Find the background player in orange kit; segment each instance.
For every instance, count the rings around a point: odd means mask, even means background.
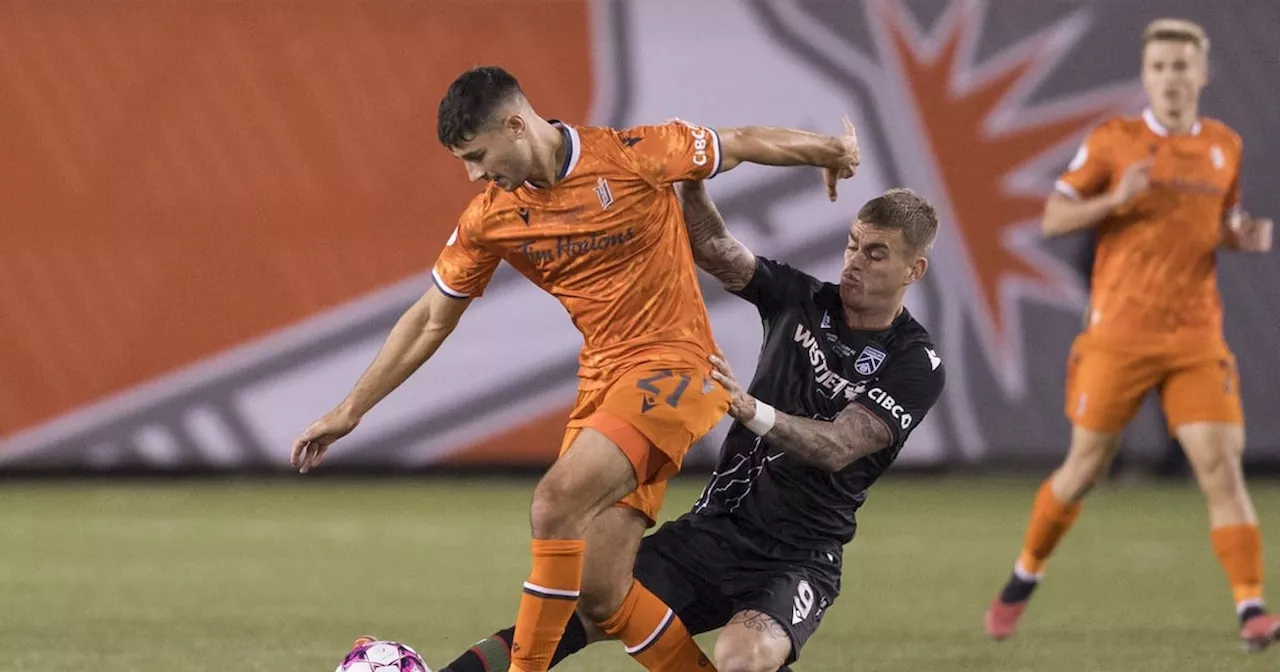
[[[1143,35],[1142,80],[1150,105],[1139,117],[1112,119],[1091,132],[1047,202],[1042,228],[1048,236],[1098,226],[1098,239],[1087,325],[1074,343],[1068,360],[1066,412],[1074,427],[1066,461],[1041,486],[1014,574],[986,614],[986,630],[998,640],[1011,635],[1052,551],[1079,514],[1082,499],[1115,454],[1118,437],[1149,390],[1159,392],[1169,426],[1185,450],[1208,504],[1212,544],[1232,586],[1245,648],[1259,651],[1280,636],[1280,618],[1266,612],[1262,597],[1262,546],[1255,512],[1244,482],[1242,464],[1244,433],[1236,363],[1222,335],[1222,307],[1216,280],[1216,249],[1269,252],[1273,222],[1248,216],[1240,208],[1241,139],[1223,123],[1197,115],[1200,92],[1206,83],[1208,40],[1201,27],[1188,21],[1163,19],[1152,22]]]
[[[400,319],[378,356],[345,401],[306,430],[294,445],[293,460],[304,472],[319,464],[328,445],[351,431],[371,407],[400,384],[434,353],[504,259],[531,281],[560,300],[585,340],[580,357],[580,388],[559,458],[536,487],[531,509],[533,568],[522,594],[512,649],[511,671],[546,671],[566,623],[576,608],[626,645],[630,653],[650,670],[713,669],[671,610],[630,576],[640,539],[660,509],[667,478],[678,471],[686,451],[721,419],[729,404],[728,393],[711,379],[708,357],[716,351],[673,183],[705,179],[745,161],[770,165],[810,165],[825,168],[829,196],[834,200],[836,181],[853,175],[860,159],[851,126],[843,138],[769,127],[717,130],[679,122],[625,130],[579,127],[539,118],[511,75],[498,67],[473,68],[456,79],[439,106],[438,137],[463,162],[471,179],[491,182],[468,206],[433,269],[434,287]]]

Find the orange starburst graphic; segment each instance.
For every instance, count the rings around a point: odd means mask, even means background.
[[[1081,138],[1086,130],[1117,109],[1117,102],[1133,98],[1130,90],[1054,106],[1054,111],[1034,112],[1020,105],[1068,46],[1077,38],[1060,30],[1029,38],[979,63],[973,62],[983,14],[980,2],[954,2],[928,36],[921,36],[899,3],[876,3],[878,18],[885,29],[891,60],[897,61],[897,75],[917,114],[954,220],[945,222],[959,233],[973,278],[976,307],[992,327],[993,348],[1002,349],[1010,343],[1008,288],[1012,283],[1042,294],[1060,292],[1061,280],[1012,245],[1015,231],[1039,220],[1048,188],[1014,189],[1015,177],[1029,165]]]

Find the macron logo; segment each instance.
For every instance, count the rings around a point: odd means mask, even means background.
[[[929,348],[925,348],[926,353],[930,361],[932,370],[936,370],[941,363],[941,359],[940,358],[935,351]]]

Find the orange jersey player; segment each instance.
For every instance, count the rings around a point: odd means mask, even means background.
[[[1262,546],[1255,512],[1243,481],[1242,458],[1244,435],[1236,362],[1222,334],[1222,306],[1216,282],[1216,251],[1221,248],[1264,253],[1271,248],[1272,221],[1249,217],[1240,207],[1241,140],[1225,123],[1197,116],[1199,95],[1206,82],[1208,40],[1200,26],[1187,21],[1162,18],[1149,24],[1143,39],[1142,80],[1151,105],[1138,117],[1112,119],[1091,132],[1045,206],[1044,231],[1051,236],[1096,225],[1097,243],[1090,304],[1085,326],[1070,351],[1067,369],[1066,413],[1074,428],[1065,463],[1042,484],[1014,573],[985,616],[988,633],[999,640],[1011,635],[1053,549],[1078,516],[1083,498],[1114,456],[1120,435],[1149,391],[1158,391],[1170,429],[1185,450],[1208,503],[1212,543],[1233,590],[1244,647],[1259,651],[1280,636],[1280,618],[1266,612],[1262,598]]]
[[[649,669],[676,672],[713,669],[672,610],[630,576],[640,539],[660,511],[667,478],[678,471],[687,450],[722,418],[730,404],[727,391],[712,380],[710,358],[716,349],[673,183],[709,178],[744,161],[769,165],[810,165],[824,168],[831,199],[837,180],[854,175],[859,154],[851,126],[843,138],[775,128],[713,129],[680,122],[625,130],[579,127],[538,117],[513,77],[498,67],[471,69],[453,82],[439,107],[438,138],[464,164],[470,178],[490,183],[468,206],[432,270],[434,286],[397,324],[380,354],[345,401],[306,430],[294,445],[293,460],[305,471],[319,463],[328,445],[353,429],[361,416],[433,354],[503,259],[562,303],[585,340],[580,359],[580,389],[558,459],[536,488],[531,509],[533,568],[523,588],[512,650],[511,671],[546,671],[565,625],[576,609],[626,644],[628,652]]]

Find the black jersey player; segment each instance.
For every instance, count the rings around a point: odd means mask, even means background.
[[[793,267],[755,255],[731,235],[700,183],[683,183],[680,194],[696,262],[730,291],[757,306],[764,326],[764,342],[753,381],[743,390],[725,361],[714,360],[717,380],[731,392],[733,424],[722,446],[718,466],[693,509],[643,539],[635,568],[636,579],[660,597],[695,634],[723,627],[715,648],[715,667],[722,672],[776,670],[793,662],[839,593],[843,547],[855,536],[856,514],[873,482],[892,464],[910,434],[940,396],[945,372],[927,332],[902,305],[906,289],[924,275],[937,228],[936,214],[927,201],[907,189],[894,189],[862,206],[847,237],[840,283],[824,283]],[[511,636],[510,628],[482,641],[445,668],[445,672],[467,672],[505,668]],[[555,656],[556,663],[600,636],[572,618]]]

